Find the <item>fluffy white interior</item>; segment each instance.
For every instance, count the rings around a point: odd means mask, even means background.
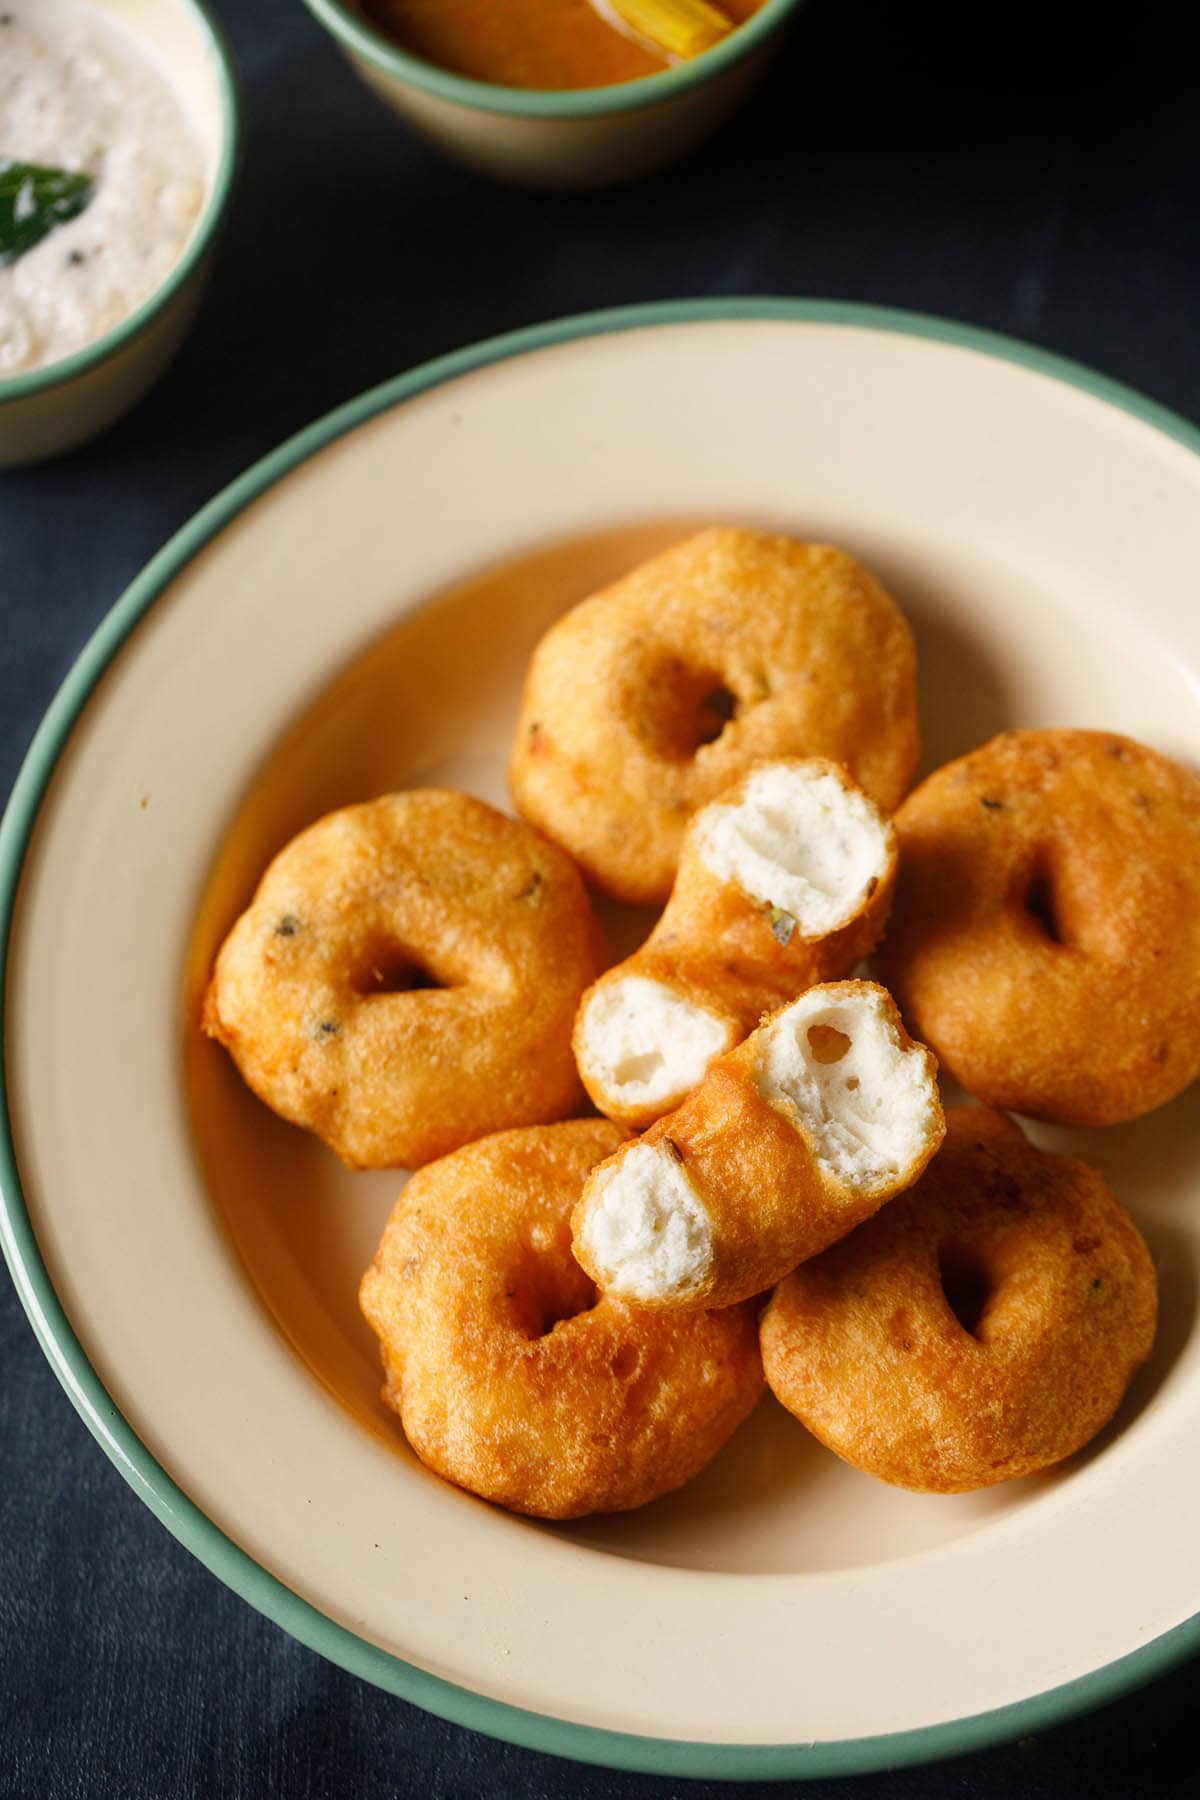
[[[833,773],[819,765],[764,766],[749,778],[741,801],[731,805],[709,805],[698,818],[696,843],[701,860],[720,879],[738,884],[755,899],[791,915],[804,938],[820,938],[848,922],[862,906],[870,879],[880,880],[887,865],[888,839],[885,821],[870,800],[856,789],[847,790]]]
[[[904,1049],[885,1010],[883,994],[859,992],[840,983],[810,990],[761,1029],[757,1037],[756,1082],[765,1099],[801,1124],[824,1171],[856,1190],[901,1177],[921,1153],[935,1118],[935,1085],[920,1051]]]
[[[699,1083],[712,1058],[731,1045],[734,1033],[729,1022],[688,1001],[664,983],[633,975],[603,984],[587,1003],[579,1029],[581,1071],[591,1086],[628,1106],[656,1106],[686,1093]]]
[[[667,1145],[638,1143],[609,1168],[600,1170],[593,1182],[581,1232],[582,1245],[602,1288],[635,1301],[687,1296],[703,1284],[712,1264],[712,1229],[710,1217],[678,1157]]]

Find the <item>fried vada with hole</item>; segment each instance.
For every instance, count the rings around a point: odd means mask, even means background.
[[[605,1293],[652,1309],[727,1307],[761,1292],[858,1225],[916,1179],[941,1141],[944,1128],[933,1055],[909,1038],[889,994],[873,983],[849,981],[815,987],[765,1021],[744,1043],[717,1059],[685,1103],[607,1159],[590,1177],[573,1215],[574,1252],[582,1267]]]
[[[910,628],[885,590],[863,566],[843,550],[750,530],[709,529],[634,569],[620,581],[573,608],[542,637],[530,666],[508,772],[519,812],[570,851],[593,884],[623,901],[660,904],[670,892],[688,817],[765,759],[819,756],[841,763],[878,806],[892,810],[909,787],[918,756],[915,653]]]
[[[742,1040],[766,1013],[812,986],[848,975],[879,939],[890,905],[897,861],[894,828],[840,766],[819,758],[765,763],[692,817],[686,832],[679,870],[666,909],[648,940],[635,954],[600,977],[581,1002],[573,1041],[583,1083],[599,1111],[638,1131],[678,1105],[700,1080],[713,1058]]]
[[[467,795],[415,789],[341,809],[306,829],[278,854],[220,950],[204,1005],[203,1028],[227,1048],[250,1087],[277,1113],[321,1136],[351,1168],[417,1166],[494,1130],[560,1118],[578,1106],[580,1090],[570,1042],[577,1002],[604,962],[599,930],[580,876],[564,853],[528,826]]]
[[[384,1399],[399,1415],[407,1438],[420,1458],[446,1479],[517,1512],[556,1520],[635,1508],[680,1486],[701,1470],[753,1408],[763,1387],[754,1308],[672,1315],[648,1312],[610,1296],[599,1296],[570,1253],[570,1212],[588,1172],[620,1143],[622,1132],[608,1121],[592,1119],[508,1132],[481,1140],[415,1175],[398,1203],[360,1291],[361,1309],[380,1341],[386,1377]]]
[[[814,1435],[846,1461],[883,1481],[922,1492],[959,1493],[1046,1469],[1085,1445],[1111,1418],[1153,1343],[1158,1295],[1153,1264],[1141,1235],[1099,1174],[1081,1162],[1040,1151],[1002,1113],[967,1105],[950,1110],[945,1143],[917,1184],[870,1222],[781,1282],[762,1317],[761,1337],[767,1378],[776,1396]]]
[[[1133,1119],[1165,1103],[1200,1075],[1200,778],[1148,748],[1112,733],[1080,730],[1027,730],[1006,733],[930,776],[906,801],[895,819],[900,842],[900,872],[893,914],[878,966],[912,1026],[964,1088],[986,1103],[1064,1124],[1098,1126]]]

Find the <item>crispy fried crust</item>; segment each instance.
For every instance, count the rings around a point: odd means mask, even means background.
[[[1007,733],[931,775],[899,811],[900,874],[893,916],[878,964],[914,1029],[933,1046],[943,1064],[974,1096],[993,1105],[1064,1123],[1095,1126],[1135,1118],[1166,1102],[1200,1074],[1200,779],[1147,748],[1107,732],[1038,730]]]
[[[586,1120],[498,1134],[435,1163],[415,1177],[396,1206],[360,1291],[361,1308],[380,1340],[386,1376],[384,1399],[399,1414],[407,1437],[421,1459],[450,1481],[516,1511],[554,1519],[634,1508],[684,1484],[705,1465],[754,1406],[763,1385],[753,1308],[674,1316],[648,1313],[596,1294],[570,1253],[569,1211],[589,1170],[616,1146],[623,1134],[607,1120]]]
[[[584,1029],[587,1006],[599,992],[632,975],[656,981],[728,1025],[731,1044],[743,1039],[767,1013],[811,986],[847,976],[876,945],[890,912],[897,870],[896,833],[887,823],[887,867],[865,894],[856,913],[839,928],[820,937],[805,937],[790,917],[752,897],[738,883],[717,876],[698,853],[696,839],[703,810],[688,823],[676,878],[666,908],[645,944],[629,958],[604,973],[583,998],[576,1021],[573,1047],[584,1084],[597,1109],[633,1130],[642,1131],[684,1099],[680,1092],[658,1105],[629,1105],[590,1068]],[[824,759],[789,760],[772,766],[795,767],[828,773],[850,792],[856,785],[845,769]],[[730,806],[741,800],[749,774],[716,797],[715,805]]]
[[[763,1317],[761,1337],[768,1381],[780,1401],[838,1456],[882,1480],[922,1492],[962,1492],[1035,1472],[1062,1460],[1091,1439],[1115,1412],[1134,1372],[1151,1351],[1156,1321],[1156,1279],[1149,1253],[1135,1226],[1098,1173],[1080,1162],[1039,1151],[1004,1115],[976,1106],[951,1110],[945,1144],[916,1186],[870,1222],[780,1284]]]
[[[566,856],[531,828],[464,794],[415,789],[335,812],[302,832],[277,856],[220,951],[205,1002],[204,1029],[227,1047],[247,1082],[277,1113],[321,1135],[350,1167],[417,1166],[491,1130],[561,1117],[579,1104],[579,1086],[569,1040],[578,998],[603,962],[599,931],[580,877]]]
[[[765,758],[817,755],[842,763],[877,804],[890,811],[908,789],[918,757],[915,654],[908,625],[881,585],[845,551],[759,532],[712,528],[638,567],[619,582],[575,607],[542,638],[531,663],[510,764],[510,786],[520,812],[572,852],[590,881],[625,901],[665,901],[675,873],[685,824],[692,813]]]
[[[704,1279],[685,1293],[638,1294],[642,1305],[682,1309],[730,1306],[770,1288],[797,1265],[833,1244],[916,1180],[941,1142],[945,1125],[936,1086],[936,1060],[909,1036],[889,996],[871,982],[845,982],[818,991],[882,1006],[900,1054],[916,1058],[928,1090],[928,1118],[902,1170],[853,1181],[842,1180],[822,1163],[806,1120],[775,1105],[762,1093],[761,1052],[770,1018],[738,1047],[713,1061],[703,1081],[674,1112],[657,1121],[644,1135],[621,1146],[589,1180],[572,1217],[574,1256],[597,1284],[614,1292],[611,1272],[599,1267],[589,1249],[589,1211],[599,1203],[602,1173],[625,1158],[636,1144],[665,1145],[685,1173],[711,1225],[711,1262]]]

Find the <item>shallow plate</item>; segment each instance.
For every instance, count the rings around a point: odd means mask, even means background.
[[[1200,1345],[1193,1327],[1200,1252],[1200,1114],[1194,1090],[1146,1121],[1104,1133],[1039,1133],[1098,1162],[1136,1212],[1160,1263],[1164,1313],[1158,1348],[1112,1432],[1056,1474],[977,1496],[923,1499],[880,1486],[823,1452],[768,1402],[691,1489],[631,1517],[549,1528],[509,1517],[443,1484],[414,1461],[377,1400],[374,1353],[352,1293],[397,1185],[395,1176],[355,1176],[256,1104],[194,1027],[197,995],[214,946],[275,846],[327,807],[399,784],[441,780],[497,800],[524,659],[547,619],[608,574],[702,519],[758,523],[846,544],[877,569],[914,622],[921,654],[927,766],[1011,724],[1113,726],[1194,764],[1200,761],[1200,439],[1143,400],[1040,354],[952,326],[843,306],[725,302],[575,320],[483,346],[380,389],[295,440],[214,503],[159,556],[102,626],[46,718],[2,828],[3,907],[12,908],[5,1025],[10,1140],[3,1175],[6,1251],[45,1351],[94,1432],[157,1514],[228,1583],[302,1639],[361,1674],[451,1718],[546,1750],[639,1768],[697,1774],[817,1775],[945,1754],[1047,1723],[1151,1674],[1195,1645],[1200,1588]]]

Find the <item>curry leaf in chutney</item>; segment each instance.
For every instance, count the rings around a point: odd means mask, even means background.
[[[56,226],[68,222],[84,210],[93,197],[95,179],[88,174],[0,158],[0,267],[9,264],[34,247]]]

